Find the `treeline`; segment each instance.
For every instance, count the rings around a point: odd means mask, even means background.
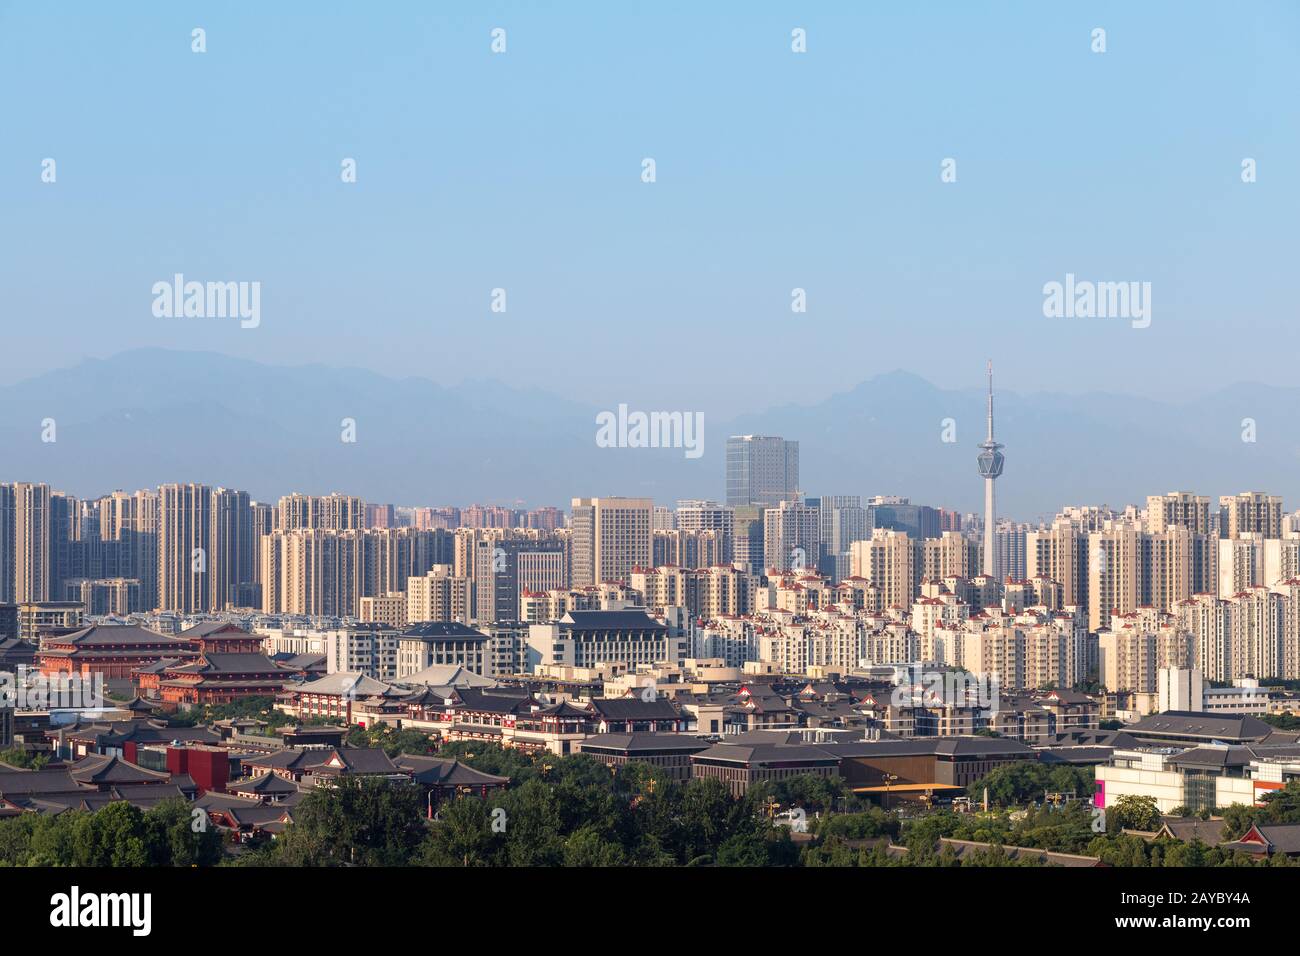
[[[56,815],[26,813],[0,822],[0,866],[154,867],[211,866],[222,859],[221,837],[214,827],[208,826],[207,817],[180,796],[143,811],[125,802],[114,802],[96,812],[69,811]]]
[[[1122,813],[1107,813],[1104,832],[1095,832],[1097,818],[1089,806],[1073,802],[1058,809],[1048,806],[1019,811],[1002,810],[967,814],[939,811],[902,822],[897,843],[909,849],[905,856],[889,855],[883,842],[830,835],[802,852],[804,865],[835,866],[1045,866],[1036,858],[1015,860],[1001,847],[1020,847],[1095,857],[1108,866],[1145,867],[1293,866],[1294,862],[1280,854],[1270,858],[1212,847],[1198,841],[1188,842],[1166,839],[1147,840],[1121,831],[1127,824]],[[992,844],[958,859],[955,849],[940,842],[941,838]],[[831,821],[849,828],[854,824],[834,816]]]
[[[515,785],[484,800],[467,796],[443,803],[431,824],[420,820],[425,808],[417,791],[352,780],[338,789],[314,792],[295,808],[295,822],[280,839],[240,858],[244,865],[591,866],[967,866],[1041,865],[1036,860],[1014,861],[1000,847],[1013,846],[1092,856],[1114,866],[1286,866],[1286,857],[1267,858],[1174,840],[1149,841],[1121,832],[1125,829],[1152,829],[1160,817],[1150,800],[1124,798],[1101,819],[1085,800],[1020,809],[1011,804],[983,813],[928,812],[910,819],[862,803],[840,779],[806,775],[754,786],[740,799],[715,780],[668,781],[661,769],[632,762],[614,772],[588,756],[532,755],[483,744],[455,744],[439,750],[487,772],[510,777]],[[990,801],[1024,794],[1041,799],[1043,790],[1091,795],[1091,781],[1077,768],[1025,766],[989,775]],[[1291,784],[1259,808],[1232,808],[1241,818],[1260,816],[1276,822],[1300,821],[1300,784]],[[940,841],[943,837],[991,844],[960,859]],[[775,814],[793,807],[808,834],[795,839]],[[908,848],[906,855],[887,851],[890,843]]]
[[[181,799],[145,811],[117,802],[96,813],[28,814],[0,822],[0,865],[156,866],[225,865],[284,866],[972,866],[1041,865],[1035,860],[1014,861],[1000,847],[1013,846],[1092,856],[1114,866],[1287,866],[1292,862],[1282,855],[1268,859],[1179,840],[1147,840],[1121,831],[1155,829],[1160,818],[1151,800],[1124,797],[1101,818],[1084,799],[1053,805],[1016,807],[1018,798],[1041,799],[1043,793],[1088,790],[1073,768],[1005,768],[988,776],[991,811],[967,813],[938,810],[906,818],[863,803],[841,779],[804,775],[755,786],[738,798],[717,780],[671,781],[660,767],[630,762],[614,771],[589,756],[531,755],[490,745],[460,743],[437,752],[510,779],[513,785],[484,799],[466,795],[443,803],[429,822],[422,788],[346,777],[335,787],[315,789],[293,808],[294,823],[278,837],[223,859],[220,834]],[[1252,823],[1300,823],[1300,782],[1273,793],[1260,808],[1234,807],[1224,811],[1229,835],[1238,836]],[[942,837],[991,844],[959,859]]]
[[[966,792],[973,805],[982,805],[986,790],[990,807],[1014,807],[1045,800],[1047,794],[1073,794],[1077,800],[1091,800],[1095,787],[1095,773],[1092,767],[1080,767],[1064,764],[1051,765],[1037,762],[1019,761],[996,769],[966,788]]]
[[[715,780],[668,781],[658,767],[630,763],[616,773],[587,755],[530,758],[496,751],[467,760],[487,772],[498,772],[512,764],[518,784],[483,799],[466,795],[441,804],[434,822],[423,821],[425,806],[420,788],[394,787],[371,781],[343,779],[339,788],[312,792],[294,808],[294,823],[280,838],[238,859],[241,865],[325,866],[344,865],[491,866],[667,866],[708,865],[794,866],[800,855],[786,827],[773,826],[768,814],[776,804],[804,798],[811,809],[851,799],[840,782],[798,777],[780,787],[758,787],[742,798],[733,797],[725,786]]]
[[[0,764],[8,767],[27,770],[41,770],[49,763],[49,757],[42,754],[33,754],[18,748],[0,751]]]
[[[292,717],[276,709],[276,698],[269,696],[254,696],[239,699],[229,703],[192,706],[187,710],[170,713],[160,712],[155,716],[166,720],[170,726],[179,727],[205,726],[219,720],[250,718],[261,721],[267,725],[263,732],[272,733],[279,727],[290,725],[317,726],[321,725],[342,726],[342,722],[331,718],[317,717]]]

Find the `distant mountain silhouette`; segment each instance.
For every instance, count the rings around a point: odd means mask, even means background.
[[[549,393],[479,381],[449,386],[432,377],[393,379],[370,371],[314,365],[281,367],[210,353],[143,348],[0,388],[0,480],[42,481],[79,496],[188,480],[241,488],[266,501],[291,491],[356,493],[371,501],[430,505],[478,502],[566,506],[572,495],[645,495],[667,504],[684,497],[724,497],[725,438],[732,434],[774,434],[800,440],[803,491],[808,494],[891,494],[965,511],[983,507],[975,456],[984,431],[983,389],[943,390],[906,371],[880,375],[813,405],[784,405],[723,422],[706,421],[704,457],[688,460],[681,449],[596,447],[596,409]],[[1019,394],[1004,388],[997,395],[997,438],[1006,445],[1007,469],[998,483],[1000,511],[1028,521],[1068,504],[1143,503],[1146,495],[1178,489],[1214,496],[1250,489],[1284,495],[1292,508],[1300,498],[1300,390],[1242,383],[1196,399],[1163,402],[1112,394]],[[340,441],[344,417],[356,420],[356,443]],[[57,442],[41,442],[42,420],[55,419]],[[1257,442],[1241,441],[1244,418],[1255,419]],[[945,418],[955,421],[956,442],[941,441]]]

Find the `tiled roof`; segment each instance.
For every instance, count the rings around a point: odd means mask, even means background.
[[[53,643],[64,644],[72,644],[80,648],[91,648],[106,645],[132,644],[174,646],[178,649],[187,649],[193,645],[189,640],[170,636],[133,625],[93,625],[74,632],[51,639]]]
[[[146,769],[131,763],[120,757],[98,754],[91,754],[70,765],[69,772],[78,783],[97,785],[114,784],[159,783],[169,780],[169,774]]]
[[[660,698],[650,701],[644,700],[639,697],[629,698],[592,698],[591,705],[598,716],[608,720],[678,720],[680,715],[677,709],[670,701]]]

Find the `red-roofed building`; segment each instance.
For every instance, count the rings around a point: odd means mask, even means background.
[[[192,640],[161,634],[142,627],[126,625],[95,625],[62,635],[44,637],[38,655],[41,672],[47,676],[63,674],[101,674],[105,679],[130,678],[135,669],[155,664],[164,659],[192,660],[197,657],[197,646]]]

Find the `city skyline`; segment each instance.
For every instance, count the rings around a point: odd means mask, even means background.
[[[164,481],[131,487],[117,487],[80,495],[38,477],[15,478],[0,475],[0,484],[43,486],[51,493],[64,495],[81,502],[94,502],[125,494],[151,493],[168,486],[196,486],[219,492],[242,495],[254,505],[273,508],[292,498],[318,498],[341,497],[357,500],[367,506],[390,508],[405,516],[415,512],[466,511],[476,508],[493,509],[518,516],[554,511],[565,515],[566,509],[559,503],[523,504],[520,499],[506,500],[475,499],[454,501],[431,499],[420,501],[377,501],[353,488],[332,487],[325,491],[295,489],[264,497],[253,497],[246,490],[214,482],[196,481]],[[1128,511],[1143,511],[1146,499],[1165,494],[1199,494],[1199,490],[1183,487],[1141,496],[1134,500],[1117,503],[1063,499],[1056,513],[1040,515],[1031,520],[996,513],[996,527],[1005,522],[1016,526],[1043,527],[1062,514],[1074,509],[1089,509],[1122,516]],[[977,508],[964,511],[945,507],[942,501],[923,501],[908,495],[839,495],[807,494],[800,490],[798,502],[850,497],[870,503],[919,505],[956,515],[966,522],[978,522],[982,536],[987,512]],[[677,498],[667,502],[649,499],[653,507],[670,510],[701,503],[733,510],[744,505],[727,505],[724,495]],[[1209,493],[1200,497],[1215,501],[1245,494],[1269,494],[1268,490],[1239,487],[1235,492]],[[607,498],[635,498],[612,488]],[[490,528],[531,526],[488,524],[464,526]],[[780,501],[758,506],[760,511],[780,507]],[[1300,516],[1300,505],[1283,513]],[[401,523],[390,527],[412,527]],[[985,549],[981,538],[981,555]],[[785,499],[791,504],[797,499]]]
[[[766,870],[750,899],[870,867],[866,928],[917,935],[894,899],[942,910],[957,939],[1092,938],[1101,930],[1289,928],[1285,868],[1300,867],[1300,339],[1292,276],[1300,192],[1300,3],[1152,0],[609,4],[599,0],[241,4],[0,0],[0,86],[10,91],[0,129],[0,294],[0,866],[18,928],[83,928],[183,948],[195,931],[260,943],[326,918],[367,934],[426,904],[428,871],[526,905],[517,885],[595,876],[660,889],[667,869],[730,888],[742,870]],[[501,944],[509,936],[453,913],[438,925]],[[571,928],[604,928],[588,907],[559,919]],[[991,889],[1012,927],[994,927]]]

